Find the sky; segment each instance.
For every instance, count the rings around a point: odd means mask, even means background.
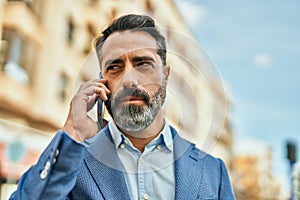
[[[273,163],[273,171],[282,183],[284,188],[288,186],[288,180],[289,167],[286,157],[286,141],[291,140],[300,144],[300,38],[300,0],[288,0],[284,1],[276,0],[233,0],[229,1],[221,0],[175,0],[178,6],[197,39],[215,64],[229,91],[232,103],[231,108],[231,119],[234,133],[235,149],[247,143],[255,150],[255,143],[263,144],[272,149]]]

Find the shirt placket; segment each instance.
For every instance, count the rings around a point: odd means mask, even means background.
[[[148,193],[145,190],[145,175],[144,177],[145,169],[144,171],[145,165],[145,160],[143,156],[143,153],[138,160],[138,179],[139,195],[141,200],[148,200],[150,198]]]

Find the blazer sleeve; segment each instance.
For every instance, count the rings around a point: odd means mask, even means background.
[[[76,181],[79,169],[83,163],[83,160],[87,151],[85,146],[73,140],[63,131],[58,131],[50,143],[41,155],[37,164],[31,167],[28,171],[24,173],[19,181],[17,190],[11,195],[10,200],[18,199],[19,200],[26,199],[34,200],[43,199],[68,199],[68,195],[74,186]]]
[[[224,163],[221,159],[218,159],[220,163],[221,177],[221,181],[219,189],[219,198],[217,199],[226,200],[235,200],[235,196],[233,190],[229,177],[226,167]]]

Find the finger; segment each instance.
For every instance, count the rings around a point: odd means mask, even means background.
[[[87,111],[89,111],[93,108],[97,101],[98,95],[94,94],[95,95],[90,96],[87,102]]]
[[[106,93],[109,94],[110,92],[111,91],[107,88],[106,83],[107,85],[107,79],[95,79],[91,81],[97,83],[97,86],[103,88]]]
[[[106,93],[110,93],[110,90],[104,85],[107,84],[107,80],[105,79],[95,79],[90,81],[89,81],[81,84],[80,88],[79,88],[78,92],[83,91],[93,86],[101,87],[104,88]],[[90,92],[92,91],[90,90],[89,90]]]
[[[97,86],[102,88],[106,94],[110,94],[110,91],[107,87],[107,86],[102,83],[98,83]]]
[[[98,94],[98,95],[100,98],[101,99],[104,101],[106,101],[108,99],[107,94],[105,89],[100,87],[96,87],[95,89],[95,93]]]
[[[90,83],[85,83],[85,84],[81,86],[77,93],[77,95],[83,95],[90,96],[95,94],[100,95],[100,91],[101,93],[102,89],[105,93],[110,94],[110,90],[102,83],[98,83],[94,82],[93,83],[89,82]]]
[[[83,90],[93,85],[104,84],[108,83],[107,82],[107,80],[105,79],[93,79],[95,80],[88,81],[81,84],[79,90]]]
[[[93,83],[101,83],[105,85],[106,83],[107,85],[107,79],[94,79],[88,82]]]

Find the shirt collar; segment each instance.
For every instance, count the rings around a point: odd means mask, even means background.
[[[158,145],[158,144],[166,146],[166,148],[170,150],[171,151],[173,151],[173,140],[171,131],[169,123],[168,123],[166,119],[165,122],[163,129],[157,137],[150,142],[147,146],[150,145]],[[112,120],[111,119],[108,123],[108,127],[111,133],[112,138],[114,142],[116,149],[119,148],[120,145],[123,144],[124,140],[128,140],[126,136],[118,129],[114,121]]]

